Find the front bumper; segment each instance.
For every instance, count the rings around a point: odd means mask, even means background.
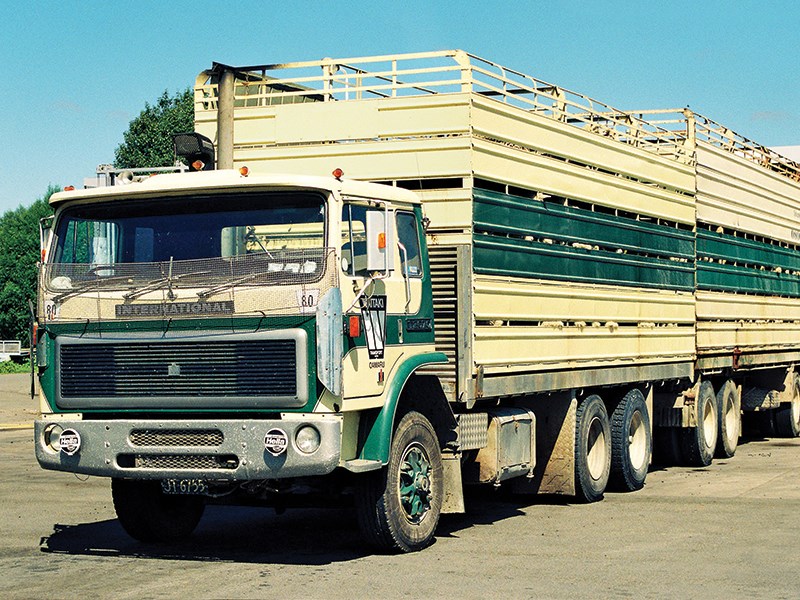
[[[256,420],[51,420],[43,419],[35,421],[35,443],[37,460],[43,468],[99,476],[142,479],[193,478],[221,481],[242,481],[325,475],[334,470],[340,464],[342,421],[341,415],[302,414],[282,414],[280,419]],[[72,430],[80,436],[80,447],[72,455],[52,449],[45,440],[45,431],[50,424],[56,424],[64,430]],[[298,431],[309,424],[319,432],[320,444],[315,452],[306,455],[298,448],[295,440]],[[285,449],[276,448],[275,437],[281,438],[281,431],[285,436]],[[264,443],[270,433],[270,444]]]

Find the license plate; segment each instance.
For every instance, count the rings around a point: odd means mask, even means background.
[[[205,480],[197,479],[167,479],[161,481],[162,493],[170,495],[203,495],[207,493],[208,489],[208,485]]]

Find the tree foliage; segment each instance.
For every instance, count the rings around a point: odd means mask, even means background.
[[[188,88],[170,97],[166,89],[153,106],[147,102],[143,111],[130,124],[123,136],[124,142],[115,150],[115,168],[137,168],[171,166],[175,162],[172,134],[193,131],[193,91]]]
[[[5,339],[17,339],[27,343],[30,318],[28,299],[35,303],[37,284],[37,263],[40,259],[39,234],[39,220],[53,213],[48,203],[50,196],[61,189],[51,185],[43,196],[27,207],[21,206],[0,216],[0,338]]]

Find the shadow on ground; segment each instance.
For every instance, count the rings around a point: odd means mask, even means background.
[[[116,519],[90,523],[54,525],[53,532],[40,540],[40,551],[48,553],[113,557],[133,557],[154,559],[307,565],[322,565],[355,560],[375,553],[362,541],[353,509],[348,508],[332,509],[292,509],[281,515],[268,508],[209,506],[196,532],[185,541],[168,544],[148,544],[135,541],[126,534]],[[487,489],[474,489],[467,492],[468,513],[457,515],[442,515],[437,532],[437,539],[453,538],[476,525],[491,524],[508,518],[521,516],[525,508],[535,504],[569,505],[565,499],[558,497],[519,496]]]

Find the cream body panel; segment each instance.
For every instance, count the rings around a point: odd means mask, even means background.
[[[700,141],[697,147],[697,220],[790,243],[797,243],[800,239],[800,185],[784,176],[761,167],[757,164]]]
[[[773,297],[705,291],[698,291],[696,295],[697,299],[697,315],[698,321],[723,321],[727,320],[740,321],[764,320],[777,321],[800,321],[800,298]]]
[[[617,143],[613,137],[607,137],[563,122],[491,100],[475,96],[473,100],[472,131],[476,137],[483,137],[537,150],[543,153],[565,157],[570,160],[620,173],[627,177],[656,184],[665,188],[691,193],[694,189],[693,172],[688,154],[681,162],[638,148],[634,145]]]
[[[483,366],[486,374],[493,374],[556,369],[624,366],[653,363],[686,361],[694,358],[694,328],[666,326],[653,328],[600,326],[594,327],[588,325],[583,327],[558,327],[550,326],[528,327],[476,327],[474,334],[474,360],[477,366]]]
[[[593,321],[625,323],[656,323],[693,324],[695,319],[695,307],[694,296],[688,292],[649,290],[611,286],[597,286],[484,276],[474,276],[473,310],[476,320],[585,322],[591,325]]]
[[[738,348],[742,351],[771,350],[782,349],[797,349],[800,338],[800,323],[792,322],[779,323],[773,322],[762,323],[752,322],[698,322],[697,341],[698,353],[712,353],[723,350],[728,351]]]
[[[543,191],[547,193],[621,209],[631,212],[658,217],[687,224],[693,224],[695,216],[694,198],[689,195],[681,194],[620,177],[499,144],[475,139],[474,171],[476,176],[505,182],[512,185]]]

